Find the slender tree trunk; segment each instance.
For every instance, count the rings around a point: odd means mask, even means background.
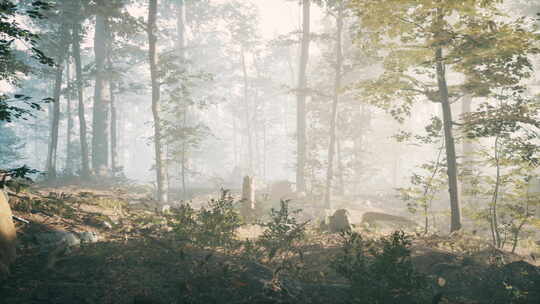
[[[263,130],[262,129],[263,135],[263,167],[262,171],[263,180],[266,181],[267,177],[267,159],[268,147],[267,128],[266,113],[265,113],[262,126]]]
[[[68,56],[66,64],[66,80],[68,90],[66,94],[67,107],[66,111],[67,121],[67,127],[66,134],[67,132],[66,145],[66,162],[65,166],[67,174],[71,174],[73,169],[72,144],[72,136],[74,123],[71,110],[72,106],[71,105],[71,95],[72,81],[71,76],[70,61]]]
[[[50,133],[48,151],[47,164],[46,168],[48,180],[56,180],[57,160],[58,138],[59,131],[60,109],[60,99],[62,83],[62,78],[64,70],[64,61],[63,54],[58,56],[57,61],[57,65],[55,73],[55,77],[53,97],[54,101],[52,111],[52,116]]]
[[[465,133],[461,135],[463,136],[462,150],[463,173],[465,177],[461,185],[461,189],[462,197],[468,193],[470,182],[469,178],[470,178],[473,172],[473,145],[472,141],[467,138]],[[462,106],[462,115],[464,115],[471,112],[472,95],[467,95],[463,97]]]
[[[187,199],[187,146],[185,142],[186,140],[185,138],[182,144],[181,157],[181,181],[182,185],[183,199]],[[184,110],[182,122],[182,128],[186,129],[187,125],[187,104],[184,108]]]
[[[340,136],[336,135],[337,161],[338,170],[337,177],[338,178],[337,193],[339,195],[345,195],[345,179],[344,175],[343,156],[341,143]]]
[[[500,148],[499,143],[500,137],[496,135],[494,146],[494,155],[496,168],[496,172],[495,187],[493,192],[491,205],[490,212],[491,214],[490,225],[492,232],[493,241],[493,245],[498,248],[502,248],[501,242],[501,238],[499,230],[498,219],[498,208],[497,210],[498,205],[499,191],[501,181],[500,174],[500,154],[499,156]]]
[[[166,187],[167,183],[166,164],[165,162],[166,156],[162,147],[161,117],[160,100],[160,86],[158,77],[157,52],[156,48],[157,42],[157,25],[156,25],[158,0],[149,0],[148,23],[148,27],[147,29],[149,45],[149,58],[151,79],[152,95],[152,112],[154,120],[154,137],[155,155],[156,167],[157,189],[157,197],[160,202],[167,202],[167,191]]]
[[[247,68],[245,60],[245,54],[242,46],[241,55],[241,62],[243,74],[244,88],[244,97],[243,95],[245,111],[246,131],[247,135],[248,155],[248,175],[252,176],[254,171],[253,168],[253,132],[251,124],[251,117],[249,101],[248,94],[248,81]]]
[[[117,128],[117,110],[115,102],[115,93],[116,85],[114,81],[112,76],[112,72],[114,68],[112,62],[111,55],[109,51],[107,58],[107,68],[109,72],[109,85],[110,107],[110,120],[109,124],[110,130],[109,129],[110,137],[110,165],[112,176],[116,176],[118,153],[117,149],[118,145]]]
[[[186,56],[186,40],[185,35],[186,27],[185,23],[186,13],[185,3],[184,0],[178,0],[176,8],[178,8],[176,12],[177,16],[176,20],[177,22],[177,46],[179,59],[181,64],[185,64]],[[187,160],[188,162],[187,155],[188,151],[187,138],[183,138],[181,145],[181,154],[180,159],[182,191],[183,195],[183,199],[187,199]],[[179,118],[179,122],[184,130],[187,128],[187,121],[189,109],[189,105],[184,101],[183,113],[178,113],[182,115]]]
[[[88,179],[90,175],[89,160],[89,155],[87,137],[87,128],[85,114],[83,88],[82,63],[81,60],[80,39],[80,24],[75,24],[73,27],[73,55],[75,63],[76,77],[76,81],[78,101],[79,136],[81,148],[81,175],[83,179]]]
[[[457,169],[455,146],[455,142],[453,137],[452,124],[453,124],[446,77],[445,73],[445,69],[443,61],[443,55],[442,48],[440,47],[435,50],[438,87],[440,95],[440,101],[442,106],[443,118],[443,125],[444,129],[448,179],[449,185],[449,190],[451,213],[451,222],[450,231],[453,232],[461,229],[461,218],[459,201],[458,196]]]
[[[306,167],[306,113],[307,81],[306,73],[309,55],[310,33],[310,0],[302,0],[303,6],[303,31],[301,47],[300,61],[298,74],[297,111],[297,156],[296,183],[297,191],[302,192],[306,192],[305,165]]]
[[[336,141],[336,130],[338,106],[341,86],[342,60],[343,62],[342,45],[343,13],[343,6],[340,1],[338,9],[338,15],[336,18],[337,27],[336,36],[336,63],[335,68],[334,91],[330,122],[330,138],[328,152],[328,165],[326,175],[325,205],[327,209],[331,209],[332,182],[334,174],[334,165]]]
[[[99,13],[96,17],[96,21],[94,42],[95,62],[96,69],[95,74],[95,88],[93,114],[92,160],[92,164],[95,174],[102,176],[108,175],[110,170],[109,159],[109,146],[110,120],[109,116],[110,112],[110,74],[108,76],[106,60],[107,60],[110,46],[109,41],[110,33],[107,17]]]
[[[184,0],[178,0],[177,3],[177,39],[177,46],[179,54],[180,60],[184,61],[186,56],[185,53],[186,42],[185,33],[186,29],[185,28],[185,23],[186,13],[185,4]]]
[[[110,111],[111,115],[110,120],[110,133],[111,141],[110,139],[111,159],[111,168],[114,177],[116,173],[118,166],[117,162],[118,160],[118,148],[117,125],[117,110],[115,102],[115,83],[111,79],[110,86]],[[108,66],[112,69],[111,65]]]
[[[239,163],[238,147],[237,138],[237,132],[238,134],[237,127],[237,120],[233,113],[232,122],[233,120],[233,142],[234,162],[234,168],[238,167]]]

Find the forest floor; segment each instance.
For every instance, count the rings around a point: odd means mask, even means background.
[[[12,267],[11,276],[0,285],[0,303],[131,303],[351,303],[349,282],[329,266],[342,249],[340,236],[320,232],[311,227],[304,242],[300,244],[301,254],[289,259],[286,264],[248,256],[246,245],[232,249],[200,247],[180,241],[167,229],[162,216],[153,210],[152,203],[144,192],[131,189],[85,189],[78,187],[37,188],[19,193],[10,193],[10,203],[16,216],[28,220],[30,224],[17,222],[19,244],[17,261]],[[508,303],[499,301],[497,293],[517,293],[515,303],[540,303],[540,269],[531,256],[524,257],[489,247],[479,238],[460,236],[445,237],[433,235],[428,237],[416,237],[410,247],[414,266],[431,280],[429,292],[442,296],[438,303]],[[36,236],[50,231],[93,232],[99,236],[99,241],[68,248],[64,247],[46,250],[36,244]],[[262,229],[254,226],[241,228],[241,236],[256,236]],[[368,238],[381,237],[374,233],[362,232]]]

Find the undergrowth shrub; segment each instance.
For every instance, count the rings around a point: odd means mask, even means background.
[[[297,220],[296,216],[302,210],[289,210],[289,201],[281,200],[279,209],[270,209],[270,218],[267,222],[259,223],[259,225],[265,228],[258,240],[254,241],[247,240],[244,244],[244,250],[245,254],[250,254],[255,258],[260,259],[270,265],[274,270],[274,279],[278,279],[281,273],[285,272],[298,278],[301,278],[305,272],[304,255],[303,257],[302,244],[306,238],[306,229],[309,221],[301,222]]]
[[[278,210],[272,208],[270,212],[270,221],[260,224],[265,229],[262,235],[259,239],[259,244],[266,249],[268,259],[271,260],[277,256],[284,255],[289,255],[298,253],[298,244],[305,238],[306,232],[306,227],[309,221],[299,223],[295,216],[302,211],[300,210],[289,210],[289,201],[283,199],[280,203],[280,209]]]
[[[358,232],[343,231],[340,235],[342,239],[342,252],[332,260],[332,267],[341,275],[348,279],[351,285],[352,295],[356,303],[376,304],[381,303],[389,304],[394,303],[406,304],[425,303],[427,294],[427,278],[415,271],[411,260],[410,251],[411,239],[402,231],[397,231],[390,235],[376,240],[364,240]]]
[[[202,244],[209,246],[225,246],[225,247],[233,245],[237,229],[241,226],[241,219],[239,214],[234,207],[234,200],[231,198],[224,198],[217,200],[212,199],[209,203],[207,207],[203,207],[197,214],[197,220],[200,224],[201,229],[197,235],[198,237],[197,241]]]
[[[232,248],[236,243],[235,237],[237,229],[241,226],[241,219],[239,214],[234,207],[234,202],[232,198],[225,197],[218,200],[213,199],[209,201],[207,206],[197,211],[188,204],[182,204],[179,208],[175,208],[173,213],[169,218],[169,225],[172,226],[176,238],[188,241],[198,247],[217,247]]]

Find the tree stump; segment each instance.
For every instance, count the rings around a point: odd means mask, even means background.
[[[243,180],[242,195],[241,215],[246,221],[250,221],[253,216],[255,208],[255,189],[253,177],[245,176]]]

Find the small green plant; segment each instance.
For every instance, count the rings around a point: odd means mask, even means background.
[[[426,277],[416,272],[411,261],[410,252],[411,238],[402,231],[397,231],[390,235],[382,238],[377,241],[364,240],[358,232],[344,231],[340,235],[342,239],[342,252],[332,261],[332,267],[341,275],[349,280],[353,298],[356,303],[366,303],[373,304],[382,303],[403,303],[408,304],[423,303],[427,286],[427,281]]]
[[[209,203],[207,208],[202,208],[197,214],[197,219],[200,224],[201,229],[198,234],[198,242],[208,246],[220,246],[229,247],[234,244],[236,232],[241,225],[241,219],[239,214],[234,207],[234,202],[232,198],[224,197],[218,200],[212,199]]]
[[[194,245],[202,248],[207,247],[221,247],[230,248],[236,244],[235,237],[237,230],[241,225],[241,220],[240,216],[234,207],[234,202],[232,198],[228,197],[223,197],[218,200],[213,199],[208,202],[208,206],[204,207],[197,211],[188,204],[181,205],[179,208],[175,208],[173,213],[169,219],[169,224],[173,227],[176,239],[187,240]]]
[[[286,255],[297,252],[297,244],[305,238],[306,231],[306,227],[309,221],[299,223],[295,216],[302,210],[289,210],[289,200],[282,200],[280,203],[280,209],[278,210],[272,208],[270,212],[271,218],[269,222],[259,224],[266,228],[259,240],[259,242],[267,251],[269,260],[272,260],[276,256],[284,254]]]

